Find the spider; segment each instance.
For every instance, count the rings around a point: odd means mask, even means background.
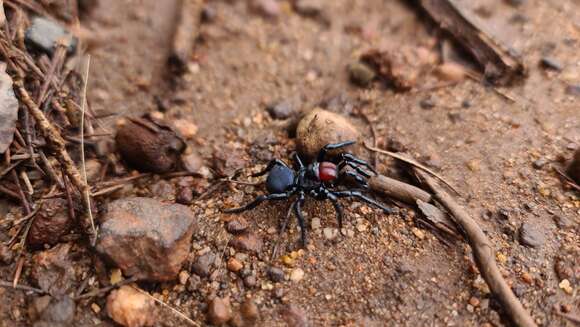
[[[381,209],[386,213],[392,213],[391,209],[387,207],[357,190],[341,190],[335,189],[336,183],[341,181],[348,176],[352,177],[361,188],[368,189],[367,179],[371,175],[361,167],[363,167],[375,174],[375,170],[365,161],[360,159],[349,153],[339,153],[332,162],[326,159],[328,151],[339,149],[356,143],[355,140],[325,145],[318,153],[317,160],[306,166],[296,152],[293,157],[298,170],[294,170],[281,160],[273,159],[264,170],[252,175],[254,177],[262,176],[268,174],[266,181],[266,187],[268,194],[259,196],[244,206],[223,210],[227,213],[239,213],[253,209],[263,202],[271,200],[286,200],[297,194],[297,198],[292,204],[290,210],[294,209],[301,231],[301,242],[303,247],[307,242],[307,234],[302,209],[307,195],[317,200],[329,200],[333,204],[340,229],[343,225],[343,208],[337,199],[342,198],[354,198]],[[346,166],[353,170],[342,170]]]

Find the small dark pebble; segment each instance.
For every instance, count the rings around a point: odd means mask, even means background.
[[[427,110],[432,109],[436,106],[436,102],[433,98],[429,97],[429,98],[422,99],[419,104],[422,109],[426,109]]]
[[[188,205],[192,203],[193,199],[193,193],[190,187],[182,187],[177,191],[176,198],[176,202],[181,204]]]
[[[548,162],[545,159],[541,158],[536,160],[532,163],[533,168],[538,169],[542,169],[545,165]]]
[[[565,90],[566,94],[573,96],[579,97],[580,95],[580,84],[571,84],[573,85],[568,85]]]
[[[526,246],[535,248],[540,246],[544,244],[545,240],[545,236],[540,229],[536,226],[529,223],[523,223],[519,231],[519,240],[521,244]]]
[[[277,267],[270,267],[268,270],[268,275],[271,281],[276,282],[280,282],[284,281],[285,275],[283,270]]]
[[[459,112],[450,112],[449,114],[448,112],[448,117],[452,123],[457,123],[462,121],[463,119],[463,117],[461,113]]]
[[[2,243],[0,243],[0,263],[6,264],[10,264],[12,261],[14,257],[14,253],[10,250],[10,248]]]
[[[562,69],[563,68],[561,63],[555,59],[553,58],[545,57],[540,60],[540,64],[542,68],[557,71],[561,71]]]
[[[566,171],[569,177],[571,177],[576,183],[580,184],[580,149],[577,149],[572,160],[568,166]]]
[[[252,274],[253,275],[246,276],[243,281],[245,286],[249,288],[252,288],[256,286],[257,284],[257,280],[256,276]]]
[[[375,79],[376,75],[375,71],[372,68],[365,64],[360,62],[354,62],[348,66],[348,69],[351,82],[361,87],[366,87]]]
[[[472,106],[472,102],[470,100],[466,99],[467,100],[463,100],[461,106],[463,107],[461,108],[467,109],[471,107]]]
[[[226,228],[227,231],[232,234],[240,234],[246,231],[249,226],[248,221],[241,217],[237,217],[237,218],[227,223]]]
[[[210,275],[211,266],[212,266],[214,262],[216,257],[215,254],[214,254],[210,252],[203,255],[197,258],[196,262],[194,263],[192,267],[192,271],[196,274],[201,277],[206,277]]]
[[[511,213],[509,209],[504,208],[500,208],[497,213],[498,218],[499,218],[502,220],[509,220]]]
[[[266,109],[270,116],[274,119],[283,120],[288,118],[292,116],[296,111],[296,107],[289,101],[282,101],[274,103],[267,106]]]
[[[201,22],[204,23],[211,23],[211,22],[215,21],[217,14],[216,9],[211,5],[207,4],[205,5],[204,5],[201,11]]]

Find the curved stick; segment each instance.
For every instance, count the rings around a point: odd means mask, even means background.
[[[438,186],[432,177],[419,169],[414,169],[415,171],[433,192],[434,198],[442,204],[452,215],[457,223],[462,227],[466,234],[473,251],[476,263],[482,276],[488,285],[493,294],[499,299],[512,321],[518,326],[537,326],[530,314],[524,308],[504,279],[499,269],[495,260],[494,249],[490,241],[479,226],[461,206],[442,188]]]

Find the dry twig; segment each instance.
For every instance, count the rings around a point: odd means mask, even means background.
[[[503,305],[506,312],[512,321],[518,326],[524,326],[529,327],[536,326],[536,323],[514,294],[502,275],[497,265],[495,258],[495,251],[490,241],[479,226],[463,208],[442,188],[435,182],[431,176],[416,168],[415,171],[425,183],[433,192],[434,198],[444,206],[452,215],[457,224],[462,227],[473,250],[476,263],[482,276],[488,285],[491,291]]]

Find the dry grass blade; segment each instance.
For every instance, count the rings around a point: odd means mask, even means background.
[[[81,104],[81,124],[80,128],[81,132],[81,143],[80,148],[81,154],[82,170],[83,180],[85,185],[88,185],[86,169],[85,153],[84,140],[84,127],[85,119],[86,99],[87,89],[89,73],[91,58],[88,54],[85,65],[85,69],[83,79],[83,86]],[[91,195],[90,187],[86,187],[83,191],[83,197],[85,197],[85,201],[88,205],[86,209],[90,220],[91,226],[93,233],[92,245],[96,244],[97,234],[97,230],[95,226],[94,219],[92,212]]]
[[[401,155],[388,151],[373,147],[369,146],[365,141],[363,146],[369,150],[390,156],[396,159],[404,162],[422,170],[437,178],[452,190],[458,195],[461,194],[448,182],[439,175],[427,167],[419,163],[413,159],[407,158]]]

